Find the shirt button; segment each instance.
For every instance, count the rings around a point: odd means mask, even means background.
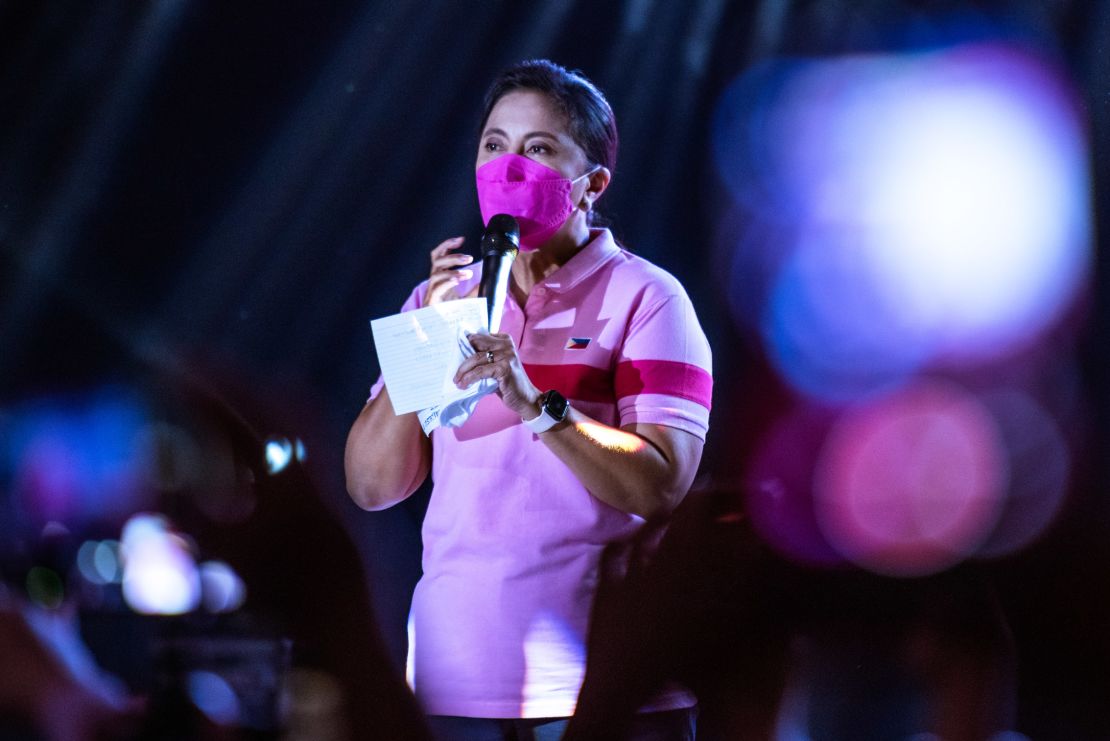
[[[533,289],[533,293],[538,296],[544,296],[546,293],[546,288],[542,286],[538,286]]]

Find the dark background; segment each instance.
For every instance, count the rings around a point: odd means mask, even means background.
[[[728,206],[710,160],[710,119],[721,90],[753,62],[771,56],[913,49],[984,39],[1014,40],[1058,61],[1084,97],[1091,128],[1097,234],[1107,234],[1110,115],[1110,3],[1105,0],[989,3],[846,0],[758,2],[634,0],[537,2],[434,0],[239,3],[165,0],[161,2],[0,2],[0,401],[10,402],[154,372],[189,371],[248,398],[277,433],[301,436],[324,494],[362,547],[380,616],[398,655],[409,590],[419,572],[420,497],[384,513],[364,514],[346,500],[341,477],[344,436],[377,373],[368,320],[394,312],[413,285],[427,274],[427,252],[445,237],[463,233],[473,248],[481,229],[472,185],[481,94],[496,71],[525,57],[547,57],[584,72],[606,92],[617,114],[623,141],[613,184],[601,204],[619,240],[680,278],[693,299],[716,356],[715,403],[702,480],[733,481],[776,393],[757,349],[727,318],[711,249]],[[1023,658],[1045,703],[1094,704],[1104,675],[1107,505],[1104,425],[1107,421],[1105,256],[1099,251],[1080,360],[1095,433],[1083,451],[1071,507],[1046,541],[1015,558],[1001,580],[1010,583],[1016,630],[1029,637]]]

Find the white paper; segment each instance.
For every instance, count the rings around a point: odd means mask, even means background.
[[[428,410],[458,396],[461,392],[453,382],[454,375],[465,356],[458,340],[463,334],[486,330],[488,318],[485,298],[469,298],[443,302],[419,309],[373,320],[371,324],[378,359],[394,410],[398,415],[421,410]]]

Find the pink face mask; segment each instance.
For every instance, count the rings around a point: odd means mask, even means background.
[[[563,177],[561,173],[521,155],[506,153],[478,168],[476,175],[478,197],[483,223],[487,223],[496,214],[505,213],[516,217],[520,227],[520,248],[526,251],[534,250],[556,232],[571,214],[574,208],[569,195],[576,181],[593,173],[596,168],[573,180]]]

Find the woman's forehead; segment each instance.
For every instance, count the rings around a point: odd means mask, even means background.
[[[499,128],[508,132],[508,128],[527,130],[542,130],[570,138],[568,121],[565,115],[551,98],[542,92],[531,90],[514,90],[501,97],[495,104],[486,123],[486,129]]]

